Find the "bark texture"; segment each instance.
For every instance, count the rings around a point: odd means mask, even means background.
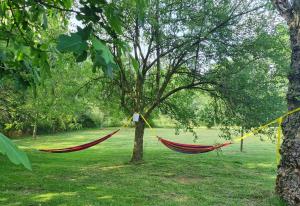
[[[293,114],[286,118],[283,123],[282,126],[284,136],[284,140],[281,146],[281,159],[280,163],[278,167],[278,171],[276,183],[276,191],[278,195],[288,203],[288,205],[300,205],[300,112]],[[291,62],[291,69],[290,73],[288,77],[289,81],[289,87],[287,95],[287,99],[289,110],[291,110],[300,107],[300,35],[299,18],[289,21],[291,47],[292,51]]]
[[[243,141],[243,138],[240,142],[240,152],[243,152],[244,139]],[[241,136],[244,136],[244,131],[242,128],[241,132]]]
[[[35,120],[33,127],[33,131],[32,135],[33,139],[37,139],[37,123]]]
[[[137,163],[142,161],[143,157],[143,140],[145,125],[144,121],[141,118],[136,124],[135,135],[134,142],[134,146],[131,161],[133,163]]]

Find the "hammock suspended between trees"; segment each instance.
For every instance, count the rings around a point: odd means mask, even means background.
[[[230,142],[224,143],[223,144],[211,145],[205,145],[187,144],[178,143],[170,141],[169,141],[160,137],[158,137],[159,141],[167,147],[172,150],[178,152],[189,154],[193,154],[204,153],[212,151],[229,145],[233,143]]]
[[[96,145],[108,139],[118,132],[120,129],[117,130],[105,136],[91,142],[76,146],[64,148],[58,149],[41,149],[38,151],[53,153],[61,153],[74,152],[86,149]]]

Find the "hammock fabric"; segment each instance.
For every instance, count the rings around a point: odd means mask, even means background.
[[[105,136],[91,142],[77,146],[70,147],[58,149],[41,149],[38,151],[53,153],[61,153],[74,152],[86,149],[96,145],[106,140],[111,137],[119,131],[120,129],[117,130]]]
[[[172,150],[183,153],[189,154],[193,154],[204,153],[212,151],[229,145],[233,143],[229,142],[216,145],[205,145],[187,144],[183,144],[174,142],[158,137],[159,141],[167,147]]]

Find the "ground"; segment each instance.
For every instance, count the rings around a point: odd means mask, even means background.
[[[25,206],[46,205],[95,206],[99,205],[108,206],[130,205],[169,206],[184,205],[188,206],[195,205],[216,205],[225,206],[257,205],[262,206],[269,205],[276,206],[283,205],[274,194],[276,169],[275,145],[269,141],[260,141],[258,137],[249,138],[245,142],[245,152],[240,153],[238,144],[227,147],[220,152],[212,152],[204,154],[194,155],[183,154],[174,152],[163,146],[152,135],[157,134],[168,139],[192,144],[194,138],[188,132],[175,137],[173,129],[155,129],[151,131],[146,130],[145,143],[144,163],[139,165],[128,164],[131,155],[134,129],[123,129],[116,135],[110,139],[90,149],[73,153],[59,154],[43,153],[36,150],[42,148],[56,148],[76,145],[87,142],[108,133],[115,128],[100,130],[88,130],[51,135],[39,136],[37,141],[27,138],[15,140],[15,143],[27,152],[32,163],[33,171],[29,171],[20,166],[16,166],[9,162],[4,156],[0,155],[0,205],[18,205]],[[225,141],[218,138],[218,129],[198,129],[197,131],[200,136],[196,142],[208,144]]]

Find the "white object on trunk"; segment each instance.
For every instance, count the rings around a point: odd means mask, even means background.
[[[133,116],[133,122],[138,122],[139,120],[139,116],[141,116],[137,113],[134,113]]]

